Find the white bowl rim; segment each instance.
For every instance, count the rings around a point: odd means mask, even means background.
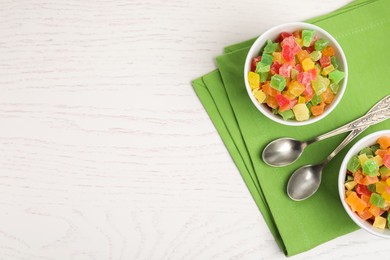
[[[338,179],[338,186],[339,196],[342,204],[346,212],[355,223],[360,227],[370,233],[377,236],[385,238],[390,238],[390,229],[382,230],[374,227],[366,221],[360,218],[357,214],[352,211],[345,201],[345,188],[344,186],[346,173],[347,163],[351,157],[359,152],[359,150],[370,144],[374,144],[375,140],[381,136],[386,135],[390,135],[390,130],[380,130],[367,135],[362,138],[352,146],[345,156],[340,167]]]
[[[261,34],[255,41],[250,48],[248,52],[245,60],[244,73],[244,78],[246,89],[250,98],[252,102],[260,112],[268,118],[274,121],[284,125],[293,126],[301,126],[311,124],[316,122],[324,118],[331,113],[341,100],[344,94],[346,87],[348,79],[348,67],[347,60],[345,54],[343,50],[338,42],[332,35],[322,28],[316,25],[308,23],[302,22],[288,22],[270,28]],[[264,44],[267,39],[269,39],[267,35],[273,32],[283,32],[285,27],[295,27],[305,29],[305,28],[314,30],[319,32],[324,35],[328,39],[330,40],[332,45],[336,47],[339,54],[341,58],[343,66],[343,71],[345,75],[343,82],[340,86],[339,91],[330,106],[322,115],[315,117],[310,117],[309,120],[304,121],[288,120],[283,120],[281,116],[272,114],[268,109],[263,107],[265,104],[259,104],[255,97],[253,96],[252,91],[247,80],[247,76],[250,69],[250,65],[252,60],[254,56],[253,53],[256,48],[257,50],[260,43]]]

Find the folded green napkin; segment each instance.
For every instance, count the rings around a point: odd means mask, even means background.
[[[226,47],[225,54],[217,57],[218,69],[192,82],[193,87],[215,126],[239,170],[248,188],[276,241],[286,255],[293,255],[310,249],[320,244],[347,233],[358,229],[343,210],[338,194],[337,185],[338,171],[344,156],[350,147],[359,139],[372,132],[390,128],[390,120],[381,123],[371,127],[364,132],[335,157],[325,168],[321,186],[315,195],[304,201],[298,202],[292,201],[286,194],[286,185],[291,173],[302,165],[318,163],[334,150],[347,134],[344,134],[315,143],[308,147],[301,158],[291,166],[275,168],[267,165],[261,160],[260,155],[265,145],[276,138],[288,136],[302,140],[306,140],[336,128],[364,114],[379,100],[390,93],[390,75],[387,64],[390,59],[390,52],[388,48],[388,33],[390,29],[390,20],[388,16],[390,6],[386,0],[358,0],[332,13],[307,21],[323,28],[333,35],[341,45],[348,60],[349,70],[348,85],[343,98],[336,109],[324,119],[311,125],[299,127],[284,126],[271,121],[260,113],[250,101],[244,85],[243,68],[247,52],[254,39]]]

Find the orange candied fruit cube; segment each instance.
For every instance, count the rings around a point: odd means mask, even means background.
[[[367,206],[370,202],[370,195],[364,194],[362,194],[361,197],[361,199],[367,203]]]
[[[378,138],[377,142],[380,146],[380,148],[385,150],[389,148],[390,146],[390,136],[382,136]]]
[[[359,170],[354,173],[354,181],[359,184],[363,184],[364,175],[362,173],[360,168]]]
[[[266,102],[269,107],[276,109],[278,106],[278,104],[275,97],[271,96],[269,96],[266,98]]]
[[[382,159],[388,152],[389,154],[389,151],[385,149],[379,149],[377,150],[376,150],[375,154],[380,156]]]
[[[331,88],[326,88],[326,89],[321,95],[322,99],[325,104],[329,104],[333,101],[335,96],[333,92],[329,89]]]
[[[372,216],[373,218],[373,216],[368,209],[364,209],[362,213],[358,213],[358,214],[360,217],[361,218],[364,220],[370,219]]]
[[[371,205],[369,209],[368,209],[371,214],[376,217],[377,215],[378,217],[381,213],[381,209],[378,207],[374,205]]]
[[[368,175],[364,177],[361,184],[366,185],[374,184],[375,183],[379,181],[377,176],[368,176]]]
[[[325,104],[326,103],[322,102],[318,105],[314,106],[313,105],[310,109],[313,116],[318,116],[322,114],[323,114],[325,106]]]
[[[263,91],[267,96],[276,97],[277,94],[280,94],[280,91],[276,90],[277,89],[272,88],[269,81],[267,81],[262,85],[262,89]]]
[[[302,50],[297,53],[297,57],[300,63],[307,58],[310,58],[310,54],[306,51],[308,50]]]
[[[367,206],[367,203],[361,199],[357,196],[356,192],[351,192],[347,198],[345,200],[347,204],[351,207],[351,209],[359,214],[362,214],[364,210]]]
[[[328,46],[323,50],[322,51],[322,55],[325,56],[333,56],[335,55],[335,51],[333,47],[329,46]]]

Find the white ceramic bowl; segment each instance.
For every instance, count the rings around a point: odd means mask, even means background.
[[[279,25],[270,29],[265,32],[254,42],[249,51],[245,60],[244,75],[245,83],[248,94],[253,103],[260,112],[273,121],[286,125],[295,126],[300,126],[310,124],[319,121],[328,115],[337,105],[340,101],[345,91],[348,78],[348,69],[346,57],[341,47],[335,39],[330,34],[320,27],[311,24],[300,22],[293,22]],[[252,90],[248,82],[247,76],[251,68],[252,59],[260,54],[260,50],[265,46],[267,40],[270,39],[274,41],[279,36],[281,32],[293,32],[297,30],[302,30],[305,29],[316,30],[316,35],[320,38],[326,39],[329,41],[329,45],[335,49],[336,53],[336,57],[339,64],[339,70],[345,72],[345,78],[340,82],[338,91],[332,103],[326,107],[324,113],[316,117],[310,117],[308,121],[285,120],[279,115],[273,114],[271,109],[265,104],[260,104],[252,94]]]
[[[341,165],[339,173],[338,184],[339,195],[343,206],[345,210],[352,220],[359,226],[370,233],[378,236],[386,238],[390,238],[390,229],[385,228],[384,230],[373,227],[370,223],[360,218],[355,212],[353,212],[345,201],[345,188],[344,184],[346,179],[347,167],[348,162],[352,156],[357,155],[362,148],[369,146],[374,145],[379,137],[385,135],[390,136],[390,130],[384,130],[382,131],[378,131],[364,137],[355,144],[351,148],[346,155]]]

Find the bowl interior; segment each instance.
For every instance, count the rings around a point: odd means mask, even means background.
[[[373,145],[379,137],[385,135],[390,136],[390,130],[382,130],[384,131],[379,131],[366,136],[360,140],[354,145],[352,147],[348,152],[343,161],[341,165],[339,174],[338,185],[339,195],[343,206],[347,213],[356,224],[365,230],[375,235],[387,238],[390,238],[390,229],[386,228],[382,230],[374,227],[366,221],[361,219],[355,212],[353,212],[345,201],[345,189],[344,184],[346,176],[348,162],[352,156],[358,154],[361,149],[367,146]]]
[[[298,22],[279,25],[270,29],[261,35],[254,43],[248,52],[245,63],[244,72],[245,85],[249,96],[256,107],[266,116],[272,120],[287,125],[294,125],[298,126],[305,125],[318,121],[328,115],[337,105],[340,101],[344,93],[348,77],[348,68],[345,55],[341,47],[335,39],[327,32],[323,29],[317,26],[311,24]],[[310,29],[315,30],[318,37],[329,40],[329,45],[333,47],[336,51],[336,57],[338,61],[340,70],[345,72],[345,77],[339,85],[339,90],[332,103],[325,108],[325,112],[321,115],[316,117],[311,117],[309,120],[300,122],[295,120],[284,120],[278,115],[273,114],[270,108],[265,104],[259,104],[254,96],[247,80],[248,71],[250,71],[252,59],[258,55],[268,39],[275,40],[281,32],[293,32],[297,30],[301,30],[303,29]]]

